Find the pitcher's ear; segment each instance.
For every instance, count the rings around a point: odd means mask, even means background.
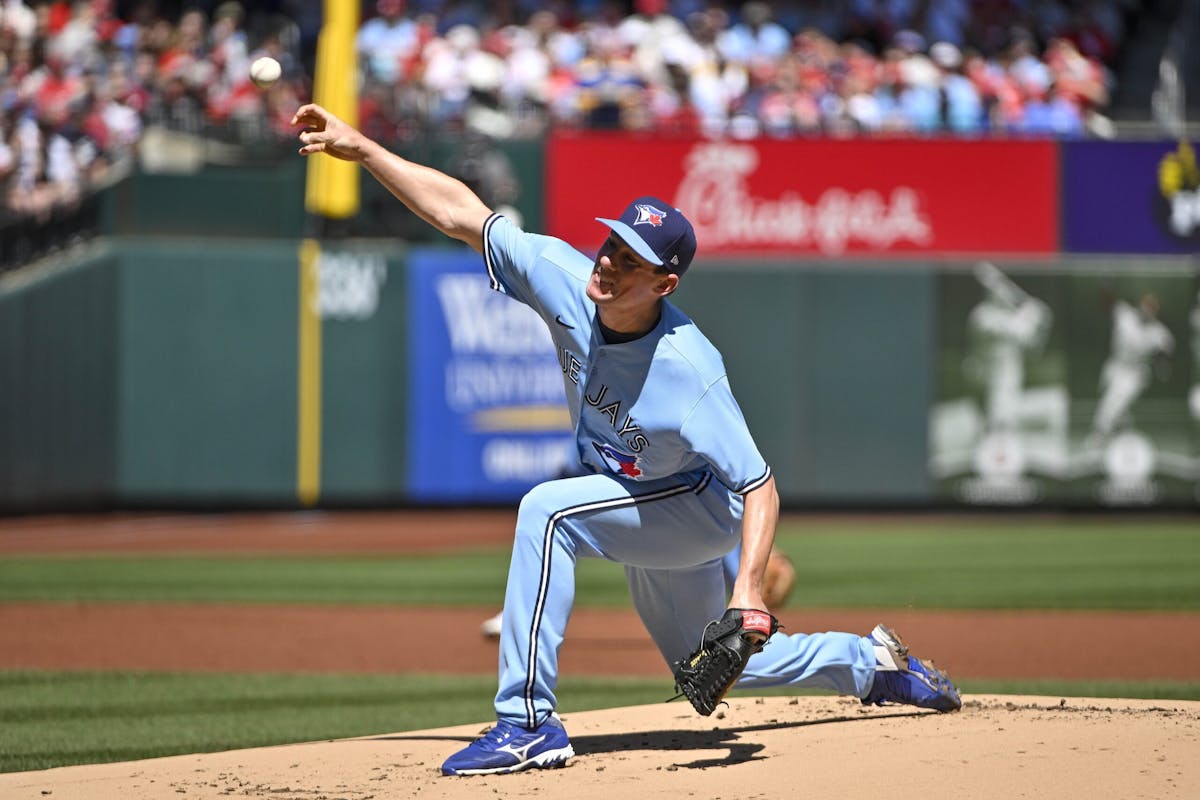
[[[658,286],[658,290],[662,296],[667,296],[674,292],[678,286],[679,282],[679,276],[674,273],[667,273],[661,280]]]

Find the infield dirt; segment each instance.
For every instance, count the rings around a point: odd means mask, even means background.
[[[657,705],[564,715],[577,755],[566,768],[501,776],[449,778],[437,774],[442,759],[484,730],[475,725],[315,743],[0,775],[0,795],[10,800],[112,800],[271,798],[278,800],[381,800],[385,798],[442,798],[460,800],[497,797],[611,800],[615,797],[662,798],[831,798],[872,797],[995,800],[1019,798],[1159,799],[1200,797],[1200,776],[1193,757],[1200,748],[1200,703],[978,696],[968,699],[962,713],[942,715],[903,708],[863,708],[856,700],[841,698],[739,698],[713,718],[702,718],[679,707]]]
[[[578,755],[566,769],[484,778],[442,778],[436,771],[444,757],[484,731],[485,724],[317,743],[0,775],[0,796],[8,800],[129,800],[247,797],[298,800],[515,797],[612,798],[617,796],[736,799],[877,797],[966,798],[1200,798],[1200,702],[969,696],[961,714],[941,715],[904,708],[863,708],[854,698],[736,698],[716,716],[702,719],[678,704],[572,713],[563,717]],[[323,669],[346,671],[495,671],[495,646],[478,635],[478,624],[492,609],[0,603],[0,667],[236,670]],[[912,610],[784,609],[789,630],[867,630],[881,618],[898,628],[917,654],[933,656],[959,678],[1195,679],[1200,656],[1200,615],[1184,613],[996,612],[920,612]],[[439,515],[226,515],[211,517],[103,517],[0,521],[0,552],[397,552],[494,544],[510,537],[512,513],[480,513],[455,519]],[[573,618],[563,650],[564,672],[665,675],[665,667],[631,611],[580,609]],[[436,615],[452,635],[432,665],[415,661],[396,632],[413,613]]]

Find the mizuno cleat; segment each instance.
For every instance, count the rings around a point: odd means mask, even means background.
[[[448,758],[441,767],[442,774],[459,776],[501,774],[536,768],[550,768],[564,766],[574,753],[565,730],[557,717],[552,716],[535,729],[528,729],[502,721],[498,722],[492,729],[465,748]]]

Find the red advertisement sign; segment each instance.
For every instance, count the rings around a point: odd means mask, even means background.
[[[1047,141],[910,140],[792,140],[718,141],[653,138],[624,134],[562,134],[553,135],[548,143],[546,208],[547,232],[588,251],[598,246],[606,233],[593,218],[616,215],[635,195],[654,194],[683,210],[695,224],[700,256],[743,254],[824,257],[898,255],[1048,254],[1058,251],[1058,157],[1055,143]]]

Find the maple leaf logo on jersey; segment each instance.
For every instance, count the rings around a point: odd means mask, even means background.
[[[622,452],[607,444],[593,442],[594,447],[609,468],[613,471],[632,478],[640,477],[642,471],[638,466],[638,456]]]
[[[661,227],[667,212],[661,210],[649,204],[639,204],[635,206],[639,214],[633,224],[636,225],[642,224],[648,224],[657,227]]]

